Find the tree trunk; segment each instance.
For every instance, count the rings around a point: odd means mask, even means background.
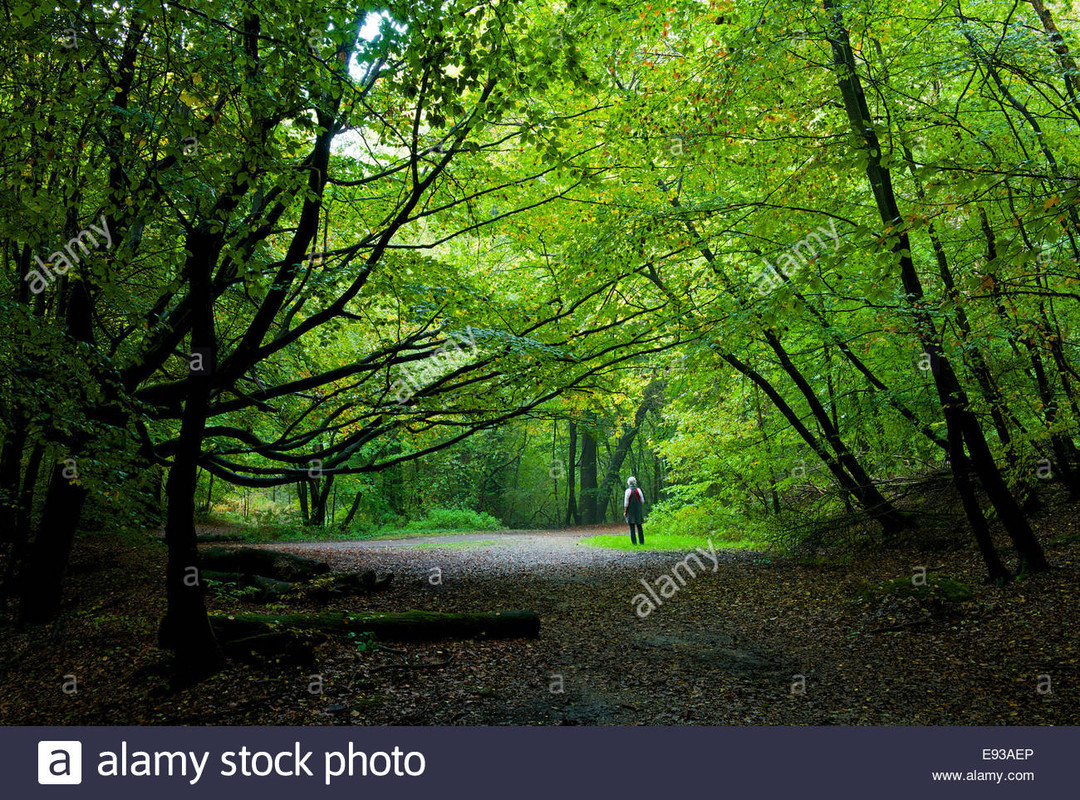
[[[29,541],[33,512],[35,490],[45,449],[44,444],[38,443],[33,446],[23,478],[18,502],[16,518],[16,527],[13,532],[0,588],[0,613],[6,612],[8,600],[17,590],[16,584]]]
[[[549,472],[553,481],[553,515],[551,519],[551,527],[557,527],[561,507],[559,497],[559,475],[560,471],[554,468],[557,462],[557,458],[558,418],[552,420],[551,462],[551,468]]]
[[[767,496],[765,504],[766,514],[769,509],[769,502],[771,498],[772,510],[773,515],[779,515],[781,511],[773,456],[768,435],[765,428],[760,395],[760,387],[755,383],[753,392],[758,430],[762,437],[762,442],[769,470],[769,475],[767,487]]]
[[[206,501],[202,508],[203,513],[210,513],[212,506],[212,494],[214,478],[215,477],[213,473],[209,473],[207,497]]]
[[[21,580],[20,622],[30,624],[48,622],[55,618],[61,607],[64,578],[87,493],[86,489],[65,476],[66,465],[61,461],[54,466],[41,520],[29,552],[30,558]],[[70,303],[66,310],[66,334],[76,342],[93,345],[92,309],[93,305],[89,287],[80,280],[72,284]],[[85,432],[75,435],[68,444],[69,455],[75,459],[90,438]]]
[[[8,431],[0,455],[0,542],[7,543],[13,541],[18,528],[21,468],[21,463],[26,441],[26,427],[16,418],[14,430]]]
[[[574,421],[570,419],[568,429],[568,464],[567,468],[568,498],[564,525],[569,527],[572,519],[575,526],[581,523],[575,495],[577,478],[575,473],[577,458],[577,427]]]
[[[313,479],[311,483],[310,500],[310,516],[306,524],[311,527],[324,527],[328,519],[327,511],[329,498],[334,481],[334,475],[329,475],[317,479]]]
[[[349,510],[341,526],[343,529],[348,530],[352,524],[355,516],[361,504],[363,495],[362,493],[362,489],[357,491]]]
[[[1038,15],[1055,53],[1058,57],[1063,74],[1066,92],[1073,110],[1074,116],[1080,109],[1077,96],[1075,82],[1080,73],[1077,69],[1077,65],[1056,24],[1050,11],[1046,7],[1042,0],[1029,0],[1032,6]]]
[[[302,479],[296,482],[297,493],[300,509],[302,522],[305,526],[310,525],[310,519],[308,497],[308,485],[306,479]]]
[[[597,463],[597,443],[589,428],[585,426],[582,430],[582,440],[580,474],[580,491],[579,514],[582,524],[591,525],[598,523],[597,492],[598,488],[597,481],[598,474]],[[595,423],[595,415],[590,415],[590,424]]]
[[[264,548],[242,547],[212,547],[202,551],[200,558],[202,568],[214,571],[242,575],[260,575],[284,581],[308,580],[331,572],[327,563],[312,559]]]
[[[971,466],[964,448],[961,426],[955,422],[949,425],[950,461],[957,489],[979,550],[988,570],[988,580],[999,583],[1010,577],[1008,571],[998,555],[993,543],[987,522],[977,499],[976,493],[970,479]],[[948,414],[955,413],[949,409]]]
[[[21,578],[20,608],[19,619],[22,624],[37,624],[49,622],[56,618],[61,606],[64,578],[86,495],[85,489],[76,485],[64,475],[66,467],[61,461],[54,466],[41,521],[30,552],[29,562]]]
[[[167,611],[159,629],[159,644],[175,653],[177,674],[181,682],[194,681],[213,673],[222,666],[224,660],[209,622],[203,598],[204,588],[200,573],[194,518],[197,476],[217,351],[214,325],[211,274],[210,242],[202,235],[197,235],[188,266],[190,292],[195,308],[191,337],[192,352],[203,355],[203,369],[190,372],[190,388],[184,406],[179,437],[166,488],[167,506],[165,533],[168,555],[166,574]]]

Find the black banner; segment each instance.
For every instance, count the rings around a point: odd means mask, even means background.
[[[0,729],[4,796],[13,798],[62,797],[125,798],[233,797],[241,791],[259,799],[325,797],[431,798],[445,796],[537,798],[618,797],[663,797],[705,791],[705,796],[931,798],[1003,797],[1052,798],[1075,796],[1079,728],[251,728],[28,727]]]

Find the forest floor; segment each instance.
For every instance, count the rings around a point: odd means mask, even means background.
[[[1073,509],[1063,508],[1039,527],[1055,570],[999,588],[982,584],[982,567],[972,548],[891,549],[838,560],[779,559],[761,553],[718,551],[715,566],[706,546],[694,576],[641,619],[635,596],[659,585],[686,553],[648,551],[626,552],[581,545],[583,536],[622,530],[618,527],[554,532],[496,532],[388,540],[274,544],[273,548],[326,560],[334,570],[372,569],[395,574],[390,588],[373,594],[334,601],[327,607],[347,611],[532,609],[543,620],[539,639],[411,644],[371,650],[338,639],[319,646],[317,667],[235,663],[200,685],[172,693],[167,687],[165,654],[156,649],[155,632],[163,607],[164,550],[157,542],[132,548],[99,533],[82,538],[75,553],[65,614],[55,627],[19,632],[7,626],[0,641],[0,724],[713,725],[1075,725],[1080,724],[1080,526]],[[947,579],[937,591],[919,594],[904,590],[922,568]],[[208,598],[215,611],[262,610],[266,607],[226,596]]]

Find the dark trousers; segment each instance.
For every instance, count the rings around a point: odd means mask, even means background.
[[[641,523],[630,523],[629,525],[632,544],[644,544],[644,540],[643,527]]]

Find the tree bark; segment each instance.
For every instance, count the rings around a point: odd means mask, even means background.
[[[347,514],[341,525],[342,528],[348,530],[351,526],[362,501],[363,493],[363,489],[358,489]]]
[[[1041,0],[1028,0],[1038,15],[1055,53],[1058,57],[1063,73],[1067,96],[1073,109],[1074,117],[1080,109],[1076,91],[1075,80],[1078,73],[1076,62],[1057,27],[1050,11]]]
[[[310,525],[310,519],[308,495],[308,485],[306,479],[302,479],[296,482],[297,495],[301,514],[302,523],[306,526]]]
[[[8,543],[13,541],[18,528],[21,468],[22,458],[26,442],[26,427],[16,418],[13,430],[7,432],[0,455],[0,542]]]

